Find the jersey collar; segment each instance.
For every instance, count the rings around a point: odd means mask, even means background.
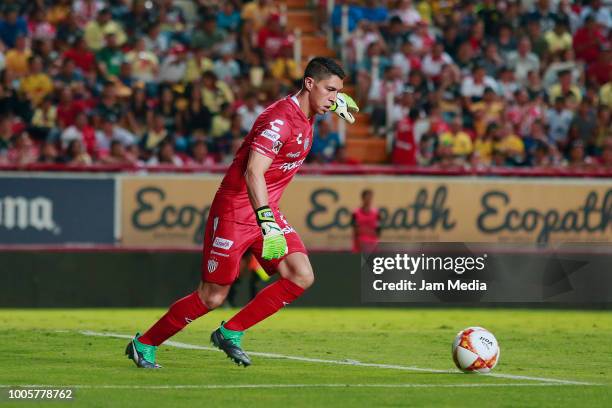
[[[297,100],[296,93],[289,98],[295,103],[297,109],[301,115],[306,121],[311,122],[311,118],[308,118],[301,109],[299,103],[298,98]],[[313,116],[314,118],[314,115]]]

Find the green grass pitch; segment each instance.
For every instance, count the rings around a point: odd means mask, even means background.
[[[163,345],[158,352],[158,361],[165,367],[160,370],[139,370],[123,354],[127,340],[117,337],[85,335],[83,331],[119,335],[131,335],[146,328],[165,311],[158,309],[36,310],[0,310],[0,406],[43,406],[51,402],[7,401],[8,387],[22,385],[77,386],[71,406],[105,407],[158,406],[316,407],[475,406],[511,407],[612,406],[612,313],[602,311],[572,311],[485,309],[302,309],[289,307],[250,330],[243,341],[247,351],[298,357],[291,359],[252,354],[253,366],[246,368],[235,366],[221,353],[210,350]],[[458,331],[473,324],[486,327],[496,335],[501,347],[500,362],[492,375],[463,374],[455,371],[450,353],[451,342]],[[196,321],[171,340],[194,346],[209,347],[208,336],[220,321],[233,315],[234,310],[220,309]]]

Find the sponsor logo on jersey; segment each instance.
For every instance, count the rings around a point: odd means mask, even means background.
[[[300,156],[301,152],[298,151],[296,152],[287,153],[286,157],[291,158],[296,158]]]
[[[216,255],[223,257],[228,257],[231,255],[223,253],[213,250],[211,250],[210,253]]]
[[[280,169],[284,171],[282,172],[286,172],[294,169],[298,167],[303,163],[305,159],[304,158],[293,162],[285,163],[284,164],[280,166]]]
[[[268,139],[273,142],[275,142],[280,139],[281,135],[278,133],[274,131],[269,129],[266,129],[260,134],[264,137]]]
[[[279,126],[282,126],[284,125],[284,121],[279,119],[274,119],[276,120],[269,122],[270,126],[273,131],[278,132],[280,131],[280,127]],[[278,126],[275,125],[280,125]]]
[[[218,261],[214,259],[210,259],[207,263],[207,268],[209,273],[213,273],[216,269],[218,266]]]
[[[230,249],[234,242],[235,241],[230,240],[220,237],[216,237],[213,243],[213,247],[214,247],[226,250]]]

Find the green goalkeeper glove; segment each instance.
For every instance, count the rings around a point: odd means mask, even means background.
[[[277,224],[272,211],[269,206],[264,206],[259,208],[255,211],[258,224],[262,228],[263,242],[262,258],[267,260],[280,258],[286,254],[288,250],[286,240],[282,231],[281,227]]]
[[[355,118],[351,112],[359,112],[359,108],[356,103],[349,95],[342,93],[337,94],[336,102],[330,107],[330,111],[334,112],[343,119],[351,124],[355,123]]]

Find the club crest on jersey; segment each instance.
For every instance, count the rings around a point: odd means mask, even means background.
[[[305,152],[308,148],[310,143],[310,138],[306,138],[304,142],[304,150]]]
[[[266,129],[260,134],[264,137],[268,139],[273,142],[275,142],[281,138],[280,134],[274,131],[269,129]]]
[[[230,249],[233,244],[233,242],[234,241],[219,237],[216,237],[213,243],[213,247],[214,247],[227,250]]]
[[[283,143],[279,141],[275,141],[272,149],[275,153],[279,153],[280,150],[283,144]]]
[[[216,269],[218,266],[218,261],[214,259],[210,259],[207,263],[207,269],[209,273],[213,273]]]

